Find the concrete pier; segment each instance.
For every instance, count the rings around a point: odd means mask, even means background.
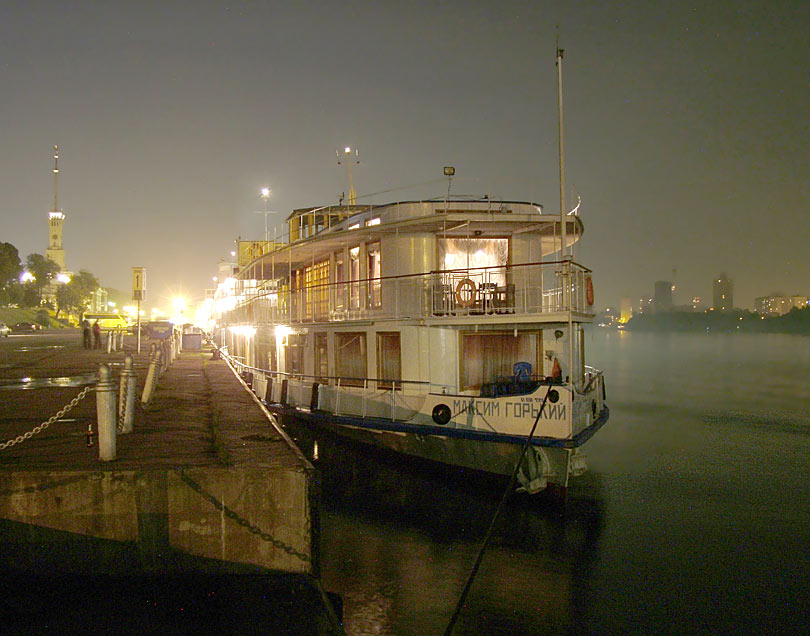
[[[148,408],[137,406],[131,434],[117,436],[116,459],[100,462],[93,391],[62,418],[31,438],[0,451],[0,571],[7,573],[126,577],[239,574],[294,576],[318,582],[318,484],[315,471],[223,360],[213,360],[211,350],[182,352],[162,376]],[[112,368],[114,381],[119,382],[125,355],[133,349],[115,352],[71,350],[67,346],[44,359],[18,365],[33,384],[45,378],[62,378],[62,385],[26,390],[8,385],[18,363],[11,359],[0,398],[0,442],[15,438],[50,417],[79,393],[82,386],[69,386],[103,362]],[[134,356],[139,392],[146,377],[148,351]],[[88,446],[88,426],[93,428],[92,446]]]

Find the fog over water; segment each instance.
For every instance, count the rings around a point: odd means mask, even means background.
[[[807,629],[810,567],[805,550],[810,537],[810,489],[806,487],[810,439],[810,338],[761,334],[699,335],[637,334],[593,330],[586,335],[590,362],[606,371],[610,421],[586,446],[590,472],[572,484],[565,510],[526,497],[513,500],[501,518],[453,634],[798,633]],[[323,576],[325,586],[343,596],[347,634],[443,634],[500,495],[499,485],[474,483],[461,476],[321,443],[319,467],[324,471]]]

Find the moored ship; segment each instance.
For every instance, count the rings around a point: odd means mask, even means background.
[[[287,218],[288,234],[284,241],[258,243],[256,255],[219,289],[216,340],[247,379],[253,389],[275,413],[298,417],[357,441],[464,468],[509,476],[521,460],[517,476],[521,488],[534,494],[553,484],[565,490],[571,478],[585,471],[581,447],[608,419],[603,373],[585,364],[584,326],[594,318],[592,271],[572,259],[568,249],[582,237],[583,224],[577,213],[547,215],[536,203],[450,197],[433,200],[397,202],[383,205],[338,205],[296,210]]]

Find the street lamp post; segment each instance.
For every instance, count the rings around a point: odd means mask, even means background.
[[[265,234],[264,239],[266,244],[269,239],[268,231],[267,222],[268,209],[267,209],[269,197],[270,197],[271,191],[268,187],[263,187],[261,190],[261,197],[264,203],[264,214]]]

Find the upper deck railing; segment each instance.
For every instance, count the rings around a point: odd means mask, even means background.
[[[591,313],[588,294],[590,270],[572,261],[557,261],[542,263],[437,271],[427,273],[313,285],[291,291],[274,281],[239,281],[235,290],[237,301],[232,309],[223,313],[220,320],[229,324],[266,325],[315,323],[379,319],[422,319],[449,320],[461,316],[475,316],[504,314],[541,316],[570,310],[586,314]]]

